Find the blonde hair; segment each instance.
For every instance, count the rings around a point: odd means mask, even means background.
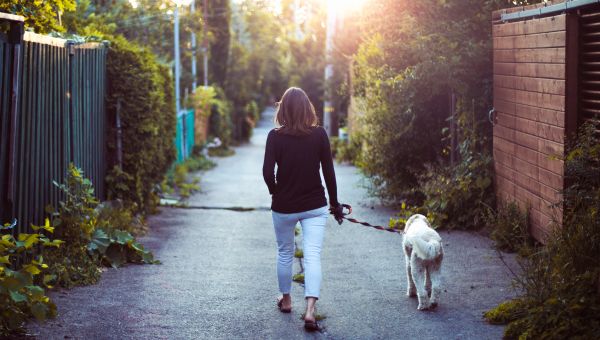
[[[285,134],[296,135],[305,135],[310,134],[311,128],[317,126],[318,120],[314,107],[307,95],[301,88],[291,87],[286,90],[281,99],[277,104],[278,106],[276,114],[273,121],[279,126],[277,131]]]

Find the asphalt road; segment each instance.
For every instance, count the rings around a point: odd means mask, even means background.
[[[487,238],[468,232],[441,232],[444,241],[443,290],[440,304],[435,311],[423,312],[416,310],[417,300],[405,297],[406,281],[401,236],[345,223],[341,227],[330,218],[322,256],[323,268],[322,296],[318,303],[318,312],[326,316],[323,333],[305,334],[300,318],[304,306],[302,286],[294,284],[292,296],[294,305],[292,314],[281,314],[274,305],[278,293],[275,270],[276,246],[269,210],[270,197],[262,179],[261,170],[266,134],[272,126],[268,116],[255,130],[251,143],[237,148],[235,156],[218,160],[217,168],[201,175],[201,191],[189,199],[190,209],[162,208],[160,214],[149,218],[150,232],[140,240],[162,261],[162,265],[132,265],[119,269],[107,269],[98,285],[55,291],[50,294],[58,305],[59,317],[42,324],[30,323],[29,332],[41,339],[246,339],[285,339],[308,338],[353,339],[500,339],[504,328],[487,324],[482,318],[483,312],[513,295],[510,272],[499,259]],[[378,204],[361,185],[362,178],[354,167],[336,164],[340,200],[354,205],[354,217],[385,225],[394,212]],[[201,206],[224,207],[251,207],[259,210],[243,212],[223,210],[192,209]],[[515,261],[509,256],[506,261],[513,266]]]

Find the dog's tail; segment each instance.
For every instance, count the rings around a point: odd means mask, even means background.
[[[413,249],[418,257],[424,260],[432,260],[438,257],[442,252],[442,245],[440,241],[436,240],[432,240],[426,241],[418,237],[416,237],[411,240],[412,246],[413,244]]]

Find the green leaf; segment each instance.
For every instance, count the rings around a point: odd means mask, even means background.
[[[33,275],[37,275],[37,274],[41,273],[41,271],[36,265],[30,264],[23,267],[24,272],[25,271],[28,272]]]
[[[27,301],[27,296],[24,295],[17,291],[9,291],[10,296],[12,300],[16,303]]]
[[[6,264],[10,264],[10,262],[9,255],[4,256],[0,257],[0,263]]]
[[[39,300],[43,298],[44,296],[44,290],[42,287],[35,285],[30,285],[25,287],[31,295],[34,300]]]
[[[51,283],[56,279],[56,275],[51,274],[53,275],[47,274],[49,275],[44,275],[43,279],[43,283],[46,287],[51,288],[53,288],[52,287]]]
[[[105,254],[105,258],[107,258],[110,264],[113,268],[117,268],[124,264],[126,261],[126,253],[121,245],[115,244],[111,244],[107,249]]]
[[[39,321],[43,321],[46,320],[49,310],[48,306],[44,303],[40,302],[35,302],[31,307],[31,312],[34,317]]]
[[[21,233],[23,234],[19,234],[18,239],[21,243],[23,241],[22,246],[29,250],[33,245],[37,243],[39,238],[39,234],[29,234]]]
[[[54,247],[58,248],[61,244],[65,243],[65,241],[57,239],[50,241],[43,241],[43,245],[47,247]]]
[[[97,252],[103,255],[106,251],[106,249],[110,246],[111,242],[110,238],[108,236],[104,230],[100,229],[96,229],[93,235],[91,240],[87,246],[88,251],[93,252]]]
[[[1,286],[6,289],[10,291],[17,291],[26,285],[23,283],[18,279],[14,277],[7,277],[1,282]]]
[[[117,230],[114,232],[114,236],[116,240],[116,242],[123,245],[128,243],[134,240],[134,238],[129,232],[121,230]]]

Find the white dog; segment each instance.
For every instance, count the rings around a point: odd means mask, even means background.
[[[442,240],[438,233],[433,229],[425,216],[419,214],[415,214],[409,218],[406,223],[403,244],[406,262],[407,282],[408,280],[407,296],[411,297],[418,296],[418,310],[424,310],[437,307],[441,291],[441,267],[443,256]]]

